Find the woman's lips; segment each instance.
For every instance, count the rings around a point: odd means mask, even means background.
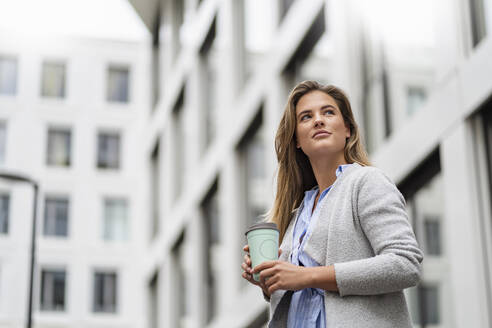
[[[313,136],[313,138],[328,136],[332,133],[330,133],[325,131],[318,131],[320,132],[316,132]]]

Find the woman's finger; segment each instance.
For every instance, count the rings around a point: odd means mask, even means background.
[[[279,289],[281,289],[278,283],[276,283],[272,285],[268,288],[268,291],[270,295],[275,291]]]
[[[276,274],[265,279],[265,286],[268,291],[268,288],[278,282],[279,278]]]
[[[251,261],[249,256],[247,255],[245,255],[244,258],[243,264],[244,263],[249,267],[251,267]]]
[[[260,280],[262,280],[262,279],[266,281],[266,279],[274,275],[275,273],[275,269],[273,268],[267,268],[269,269],[265,269],[260,272]]]
[[[257,286],[260,286],[260,283],[255,280],[254,279],[251,274],[249,274],[245,272],[243,272],[242,277],[248,281],[250,283]]]
[[[257,273],[264,270],[272,267],[280,261],[267,261],[258,265],[254,268],[253,269],[254,273]]]

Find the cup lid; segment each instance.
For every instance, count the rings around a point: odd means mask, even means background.
[[[279,231],[276,224],[272,222],[264,222],[260,223],[254,224],[253,225],[249,227],[245,233],[246,236],[250,231],[260,229],[272,229],[278,231]]]

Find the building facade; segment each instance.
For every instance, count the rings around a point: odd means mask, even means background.
[[[0,36],[0,164],[2,172],[26,173],[40,181],[37,257],[34,286],[34,323],[39,327],[263,327],[268,319],[268,307],[257,288],[240,278],[245,229],[269,209],[275,193],[274,135],[290,90],[299,80],[312,79],[341,86],[349,95],[373,164],[388,173],[405,196],[408,214],[425,255],[421,284],[405,292],[415,327],[489,327],[492,323],[492,74],[492,6],[489,0],[414,1],[358,0],[130,0],[153,35],[134,40],[56,37],[2,30]],[[0,180],[0,327],[22,327],[27,307],[32,190],[26,185]]]
[[[139,37],[117,38],[101,30],[101,38],[84,35],[63,35],[23,29],[19,24],[11,29],[1,28],[0,35],[0,172],[28,175],[39,183],[36,260],[34,276],[33,309],[33,327],[141,327],[143,289],[140,285],[142,258],[146,238],[140,225],[145,202],[141,192],[144,184],[140,176],[144,166],[140,143],[150,109],[149,81],[150,40],[144,27]],[[32,190],[30,186],[0,178],[0,327],[24,327],[26,322],[29,290],[29,255],[31,243]],[[97,25],[97,12],[91,22]]]
[[[144,270],[144,282],[147,286],[146,327],[262,327],[268,319],[268,308],[259,289],[244,282],[241,277],[242,248],[245,228],[267,211],[273,199],[275,170],[274,135],[289,92],[298,81],[312,79],[341,86],[349,95],[373,163],[388,173],[405,196],[409,217],[425,255],[422,283],[405,292],[415,327],[490,327],[492,308],[492,183],[492,83],[490,58],[492,54],[492,5],[486,0],[419,1],[295,0],[268,1],[246,0],[162,0],[148,1],[130,0],[153,34],[153,90],[155,105],[145,136],[150,239]]]

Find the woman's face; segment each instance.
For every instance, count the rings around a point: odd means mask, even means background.
[[[297,148],[300,148],[310,159],[325,155],[337,157],[343,153],[346,141],[346,138],[350,137],[350,130],[345,124],[340,110],[335,100],[329,95],[321,91],[316,90],[303,95],[299,100],[296,107],[296,138]]]

